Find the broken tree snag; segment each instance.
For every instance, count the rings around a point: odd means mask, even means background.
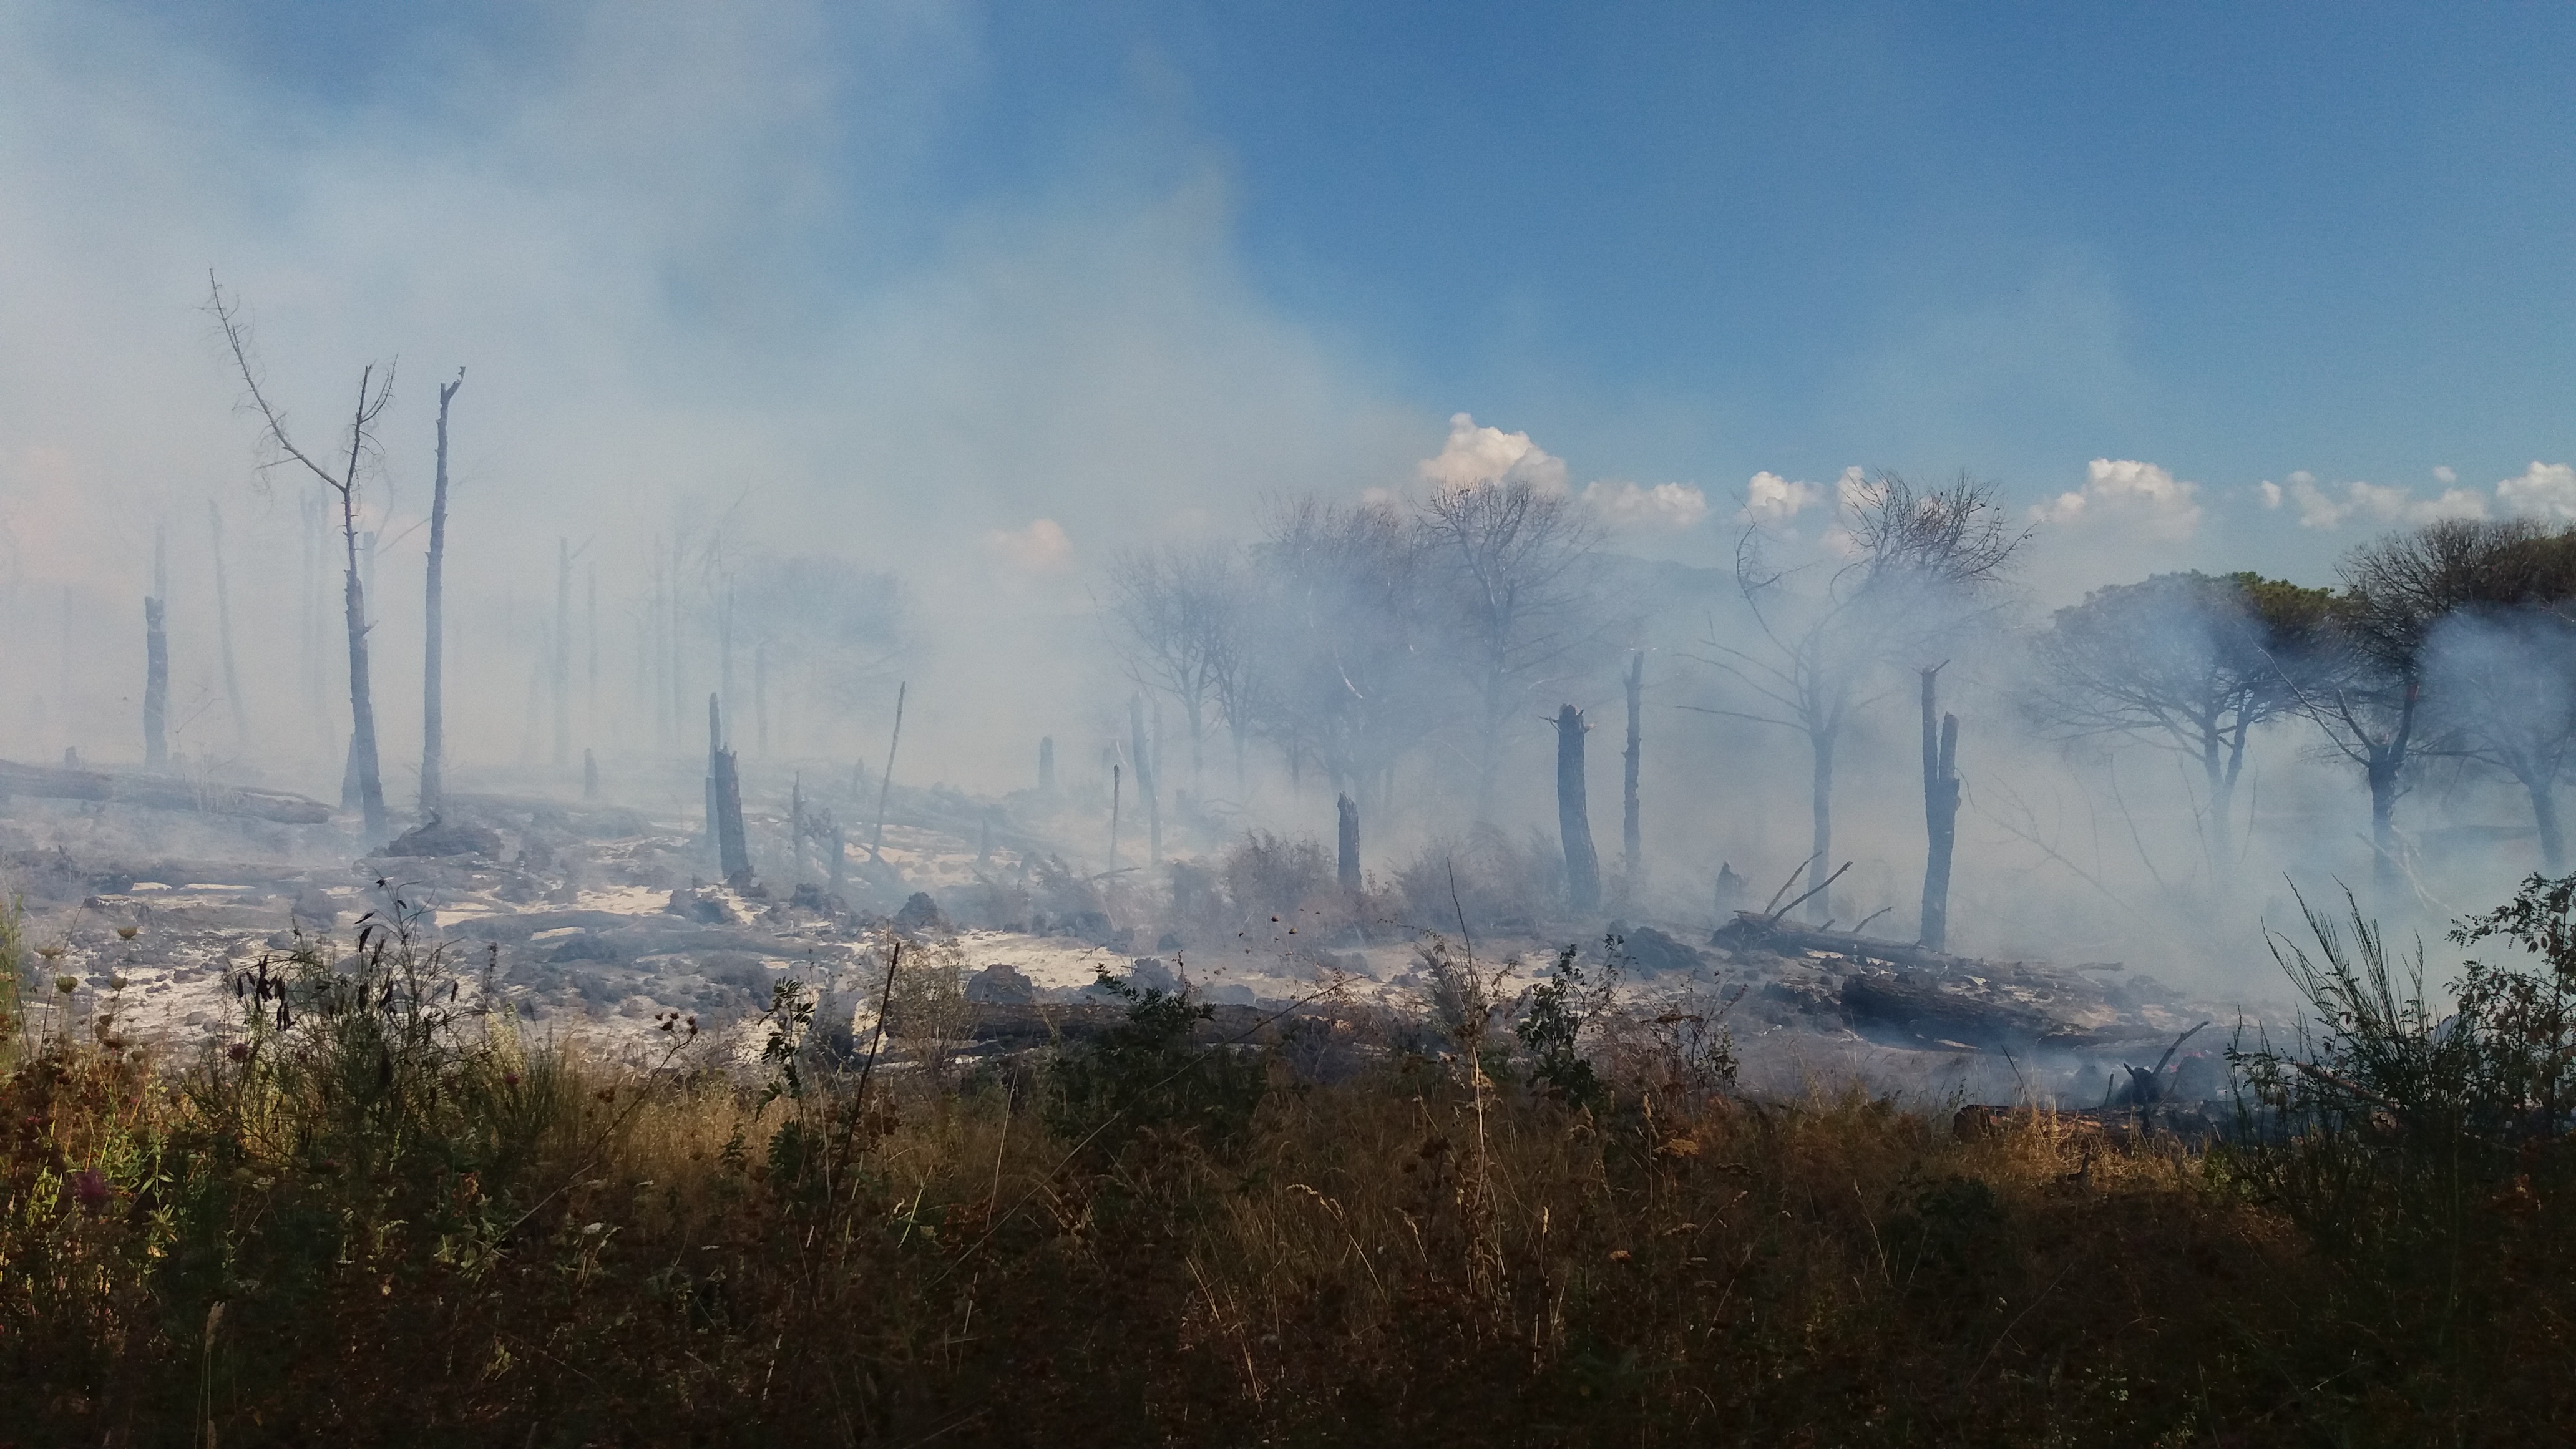
[[[905,705],[908,694],[908,681],[899,682],[898,697],[885,769],[880,781],[879,798],[870,854],[881,863],[881,853],[886,810],[891,785],[892,773],[899,744]]]
[[[752,883],[743,819],[735,754],[724,742],[719,695],[711,693],[708,702],[710,737],[709,791],[711,808],[710,830],[716,842],[720,872],[727,884],[741,890]]]
[[[146,680],[142,711],[146,769],[157,773],[167,769],[166,723],[168,692],[168,659],[165,622],[165,604],[161,598],[148,597],[143,601],[146,626]]]
[[[1356,896],[1361,888],[1362,880],[1359,859],[1360,837],[1358,803],[1345,792],[1337,797],[1338,829],[1338,882],[1345,895]]]
[[[1052,798],[1056,792],[1055,747],[1052,736],[1040,738],[1038,756],[1038,790],[1042,796]]]
[[[152,808],[261,819],[290,824],[319,824],[329,821],[331,809],[319,801],[283,792],[210,784],[202,786],[173,779],[134,775],[115,775],[72,768],[57,768],[0,761],[0,795],[115,802]]]
[[[1920,942],[1925,948],[1937,952],[1946,950],[1947,903],[1961,787],[1956,770],[1958,723],[1955,715],[1937,715],[1937,677],[1942,665],[1921,669],[1921,727],[1928,848],[1920,911]]]
[[[1633,651],[1625,678],[1626,746],[1624,752],[1622,860],[1623,889],[1632,899],[1642,889],[1641,832],[1639,795],[1643,652]]]
[[[1581,710],[1570,703],[1562,706],[1554,721],[1558,736],[1557,783],[1561,841],[1566,859],[1569,907],[1578,915],[1587,915],[1599,910],[1600,882],[1598,858],[1589,828],[1586,790],[1584,737],[1588,728]]]
[[[443,579],[448,491],[448,430],[450,403],[461,386],[465,370],[460,367],[456,378],[438,388],[433,489],[426,571],[424,633],[423,756],[419,787],[419,805],[425,812],[437,810],[443,803]]]

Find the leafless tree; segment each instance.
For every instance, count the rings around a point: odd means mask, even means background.
[[[286,416],[271,403],[261,385],[248,332],[237,305],[210,275],[210,306],[244,382],[250,407],[261,419],[264,445],[275,454],[266,467],[291,462],[304,470],[338,501],[345,563],[343,590],[353,724],[350,758],[369,841],[382,842],[389,825],[381,782],[369,670],[368,627],[359,564],[358,520],[361,473],[378,455],[374,431],[391,397],[395,368],[363,365],[346,427],[346,440],[328,467],[298,447],[288,430]]]
[[[1436,489],[1418,510],[1429,572],[1455,643],[1449,656],[1471,686],[1476,703],[1476,810],[1478,821],[1490,821],[1504,731],[1542,689],[1587,672],[1605,618],[1596,564],[1597,531],[1570,495],[1521,480],[1499,480]]]
[[[2326,641],[2333,605],[2332,593],[2244,573],[2215,576],[2193,572],[2155,576],[2136,584],[2104,586],[2079,604],[2060,609],[2033,646],[2040,677],[2027,704],[2042,725],[2065,737],[2120,735],[2177,750],[2201,765],[2207,792],[2213,867],[2228,862],[2233,799],[2250,733],[2270,721],[2300,712],[2303,700],[2329,682],[2334,662]]]
[[[1158,549],[1140,548],[1119,553],[1108,570],[1106,604],[1117,629],[1120,652],[1137,684],[1167,693],[1180,704],[1189,735],[1192,791],[1203,796],[1203,752],[1211,710],[1232,715],[1247,662],[1245,578],[1238,554],[1230,547],[1169,545]],[[1240,772],[1243,730],[1234,728]]]
[[[1392,768],[1434,726],[1438,688],[1423,627],[1428,589],[1420,540],[1401,513],[1384,504],[1343,508],[1305,497],[1277,509],[1254,556],[1267,585],[1257,647],[1261,670],[1250,687],[1255,715],[1295,769],[1308,759],[1322,766],[1334,788],[1347,790],[1365,803],[1372,783],[1383,791]]]
[[[1810,745],[1813,854],[1809,859],[1811,920],[1831,920],[1832,792],[1837,746],[1878,669],[1894,660],[1910,665],[1995,608],[2013,560],[2031,534],[2010,524],[1989,485],[1963,475],[1947,486],[1920,490],[1895,473],[1881,472],[1841,501],[1839,519],[1846,561],[1794,569],[1772,564],[1764,534],[1749,527],[1739,540],[1735,577],[1753,626],[1740,646],[1711,635],[1706,660],[1733,676],[1761,701],[1753,710],[1721,712],[1798,731]],[[1820,584],[1802,593],[1792,585],[1799,574],[1822,575]]]
[[[464,379],[461,366],[455,379],[439,386],[435,441],[435,465],[425,588],[424,704],[423,758],[419,792],[420,807],[425,813],[439,809],[443,803],[443,579],[449,487],[449,408]]]
[[[2557,850],[2553,781],[2566,747],[2560,689],[2499,660],[2493,647],[2499,630],[2555,632],[2576,612],[2576,530],[2553,530],[2532,521],[2445,520],[2383,538],[2354,550],[2338,568],[2346,588],[2335,618],[2348,669],[2337,688],[2318,691],[2307,703],[2333,751],[2362,766],[2371,793],[2376,883],[2392,891],[2403,874],[2393,808],[2408,783],[2406,768],[2417,754],[2451,754],[2503,767],[2529,790],[2546,855]],[[2450,658],[2442,647],[2456,641],[2466,652]]]

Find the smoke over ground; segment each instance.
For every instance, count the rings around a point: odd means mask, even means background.
[[[893,4],[734,15],[691,6],[573,8],[518,22],[500,43],[406,31],[363,100],[276,83],[259,55],[142,10],[0,10],[0,331],[0,526],[0,754],[140,763],[144,597],[166,555],[172,750],[189,769],[336,798],[348,725],[336,555],[311,482],[270,469],[206,307],[209,269],[247,306],[267,387],[307,450],[328,453],[364,362],[401,365],[365,484],[366,565],[387,796],[409,801],[419,756],[422,584],[435,386],[456,377],[448,637],[449,755],[459,780],[572,790],[585,749],[639,805],[690,808],[706,694],[722,691],[756,791],[882,763],[899,682],[910,684],[899,780],[997,796],[1035,785],[1038,739],[1052,736],[1067,793],[1104,801],[1110,766],[1132,769],[1134,664],[1103,601],[1122,551],[1278,547],[1297,501],[1412,519],[1455,489],[1525,485],[1593,530],[1581,624],[1491,693],[1464,680],[1456,619],[1396,613],[1317,555],[1260,649],[1310,693],[1368,707],[1251,739],[1239,781],[1221,718],[1210,722],[1208,779],[1186,779],[1175,698],[1148,710],[1176,855],[1220,853],[1251,827],[1328,839],[1341,790],[1362,804],[1368,867],[1391,881],[1450,850],[1544,879],[1556,832],[1554,709],[1587,711],[1593,831],[1617,855],[1622,665],[1645,652],[1642,874],[1620,910],[1701,925],[1768,895],[1811,851],[1807,747],[1711,657],[1761,644],[1731,564],[1744,528],[1770,528],[1796,590],[1848,559],[1847,477],[1610,478],[1387,377],[1360,342],[1302,325],[1239,268],[1235,175],[1147,76],[1051,176],[1007,178],[962,164],[992,59],[970,11]],[[2219,985],[2272,982],[2259,926],[2286,919],[2288,880],[2321,890],[2371,873],[2367,792],[2311,726],[2287,717],[2252,729],[2225,830],[2191,761],[2133,737],[2051,735],[2028,717],[2027,632],[2098,585],[2199,563],[2327,581],[2325,529],[2491,505],[2364,484],[2239,487],[2239,506],[2303,509],[2274,559],[2201,533],[2219,492],[2146,462],[2096,459],[2071,490],[2022,483],[2009,511],[2040,523],[2010,597],[1937,651],[1858,664],[1834,782],[1838,925],[1910,937],[1924,845],[1912,669],[1945,661],[1942,707],[1961,716],[1964,790],[1952,947],[1977,954],[2125,961]],[[2405,906],[2426,920],[2483,903],[2540,857],[2517,788],[2465,744],[2429,763],[2400,808],[2419,845]],[[2564,510],[2576,488],[2542,463],[2494,490],[2495,512]],[[213,506],[243,707],[236,719],[222,672]],[[1106,819],[1061,847],[1106,862]],[[1353,640],[1377,654],[1385,684],[1361,680]],[[1721,901],[1722,867],[1751,893]]]

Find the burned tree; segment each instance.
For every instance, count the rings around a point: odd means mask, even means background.
[[[1321,765],[1331,786],[1365,801],[1369,785],[1385,789],[1395,763],[1427,733],[1436,719],[1441,686],[1422,625],[1428,602],[1424,550],[1402,514],[1384,504],[1340,508],[1310,498],[1292,501],[1273,515],[1254,557],[1265,587],[1258,649],[1262,673],[1246,685],[1264,733],[1280,747],[1294,777],[1308,761]]]
[[[424,813],[435,812],[444,800],[443,749],[443,579],[449,487],[449,416],[452,399],[461,388],[464,372],[461,366],[455,379],[439,386],[435,439],[434,470],[425,588],[424,643],[423,755],[419,787],[419,804]]]
[[[146,681],[143,699],[143,726],[146,770],[157,773],[168,769],[167,724],[169,669],[166,627],[167,576],[165,539],[160,529],[155,530],[153,593],[144,600],[146,635]]]
[[[1453,636],[1449,656],[1473,692],[1476,715],[1476,819],[1490,821],[1504,730],[1539,689],[1585,673],[1603,620],[1595,564],[1596,531],[1571,496],[1518,478],[1435,489],[1418,514],[1441,624]]]
[[[1927,951],[1946,951],[1947,906],[1961,787],[1956,765],[1959,724],[1956,715],[1939,714],[1936,728],[1937,678],[1943,664],[1920,669],[1922,758],[1928,846],[1924,881],[1919,911],[1919,942]]]
[[[1577,705],[1563,704],[1553,721],[1557,734],[1556,787],[1560,824],[1560,836],[1566,862],[1569,908],[1578,915],[1587,915],[1600,909],[1599,862],[1589,827],[1585,771],[1584,737],[1589,727]]]
[[[1749,527],[1739,540],[1735,577],[1753,629],[1742,648],[1713,636],[1705,641],[1716,657],[1709,659],[1760,698],[1757,709],[1721,713],[1796,730],[1809,744],[1813,850],[1808,861],[1811,920],[1831,920],[1832,801],[1837,747],[1874,674],[1888,661],[1916,658],[1987,614],[2029,532],[2010,527],[1990,485],[1963,476],[1945,487],[1918,490],[1897,474],[1882,472],[1866,483],[1845,488],[1839,524],[1849,551],[1846,563],[1789,568],[1774,565],[1760,529]],[[1803,596],[1788,587],[1795,576],[1822,570],[1822,583]]]
[[[1360,863],[1360,826],[1358,804],[1345,792],[1337,797],[1337,882],[1346,896],[1356,897],[1362,888],[1362,877]]]
[[[1159,550],[1133,549],[1118,556],[1108,569],[1108,613],[1117,626],[1118,644],[1131,676],[1140,686],[1168,693],[1180,704],[1190,739],[1191,790],[1203,795],[1203,752],[1210,708],[1232,715],[1227,703],[1244,668],[1246,615],[1242,569],[1231,548],[1169,546]],[[1235,730],[1240,756],[1241,731]]]
[[[2120,735],[2179,751],[2199,764],[2208,794],[2210,864],[2221,869],[2232,859],[2233,801],[2251,731],[2298,710],[2331,669],[2325,639],[2332,602],[2329,593],[2243,572],[2219,577],[2193,572],[2154,576],[2140,583],[2099,588],[2079,604],[2061,609],[2034,645],[2041,683],[2029,703],[2044,726],[2067,738]]]
[[[708,704],[710,743],[708,780],[709,832],[716,846],[720,873],[728,885],[741,890],[752,884],[736,757],[724,734],[720,696],[710,693]]]
[[[1622,891],[1632,898],[1642,891],[1641,824],[1639,793],[1642,726],[1643,650],[1633,651],[1624,679],[1626,711],[1626,747],[1623,753]]]
[[[2571,728],[2569,686],[2559,680],[2570,612],[2576,612],[2576,530],[2553,530],[2531,521],[2445,520],[2354,549],[2338,569],[2346,586],[2334,615],[2344,672],[2304,701],[2335,752],[2363,767],[2371,796],[2375,881],[2392,890],[2403,872],[2393,811],[2414,755],[2447,754],[2493,765],[2514,776],[2529,795],[2545,856],[2562,851],[2552,791]]]
[[[284,416],[267,399],[252,359],[247,327],[237,309],[210,277],[211,307],[243,380],[250,403],[261,419],[265,443],[280,456],[271,463],[292,461],[318,481],[339,504],[345,566],[343,595],[346,626],[352,727],[349,764],[369,840],[377,843],[387,836],[388,822],[381,782],[369,667],[368,626],[359,563],[358,513],[361,470],[376,453],[375,428],[390,399],[395,374],[389,365],[379,381],[374,363],[362,367],[346,429],[346,440],[332,467],[326,468],[292,441]]]

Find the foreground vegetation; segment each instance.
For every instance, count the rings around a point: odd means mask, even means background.
[[[523,1040],[390,912],[341,952],[312,951],[243,973],[241,1030],[198,1062],[161,1062],[119,1040],[111,1014],[74,1020],[15,938],[0,1155],[0,1362],[7,1443],[608,1442],[2424,1444],[2542,1442],[2576,1431],[2576,1235],[2567,1230],[2570,882],[2541,883],[2467,936],[2533,952],[2470,974],[2457,1016],[2438,1021],[2377,941],[2332,930],[2290,963],[2323,1013],[2295,1053],[2247,1043],[2241,1140],[2206,1152],[2046,1111],[1923,1113],[1855,1093],[1759,1103],[1729,1093],[1724,1040],[1682,1013],[1610,1031],[1571,956],[1550,989],[1497,1010],[1467,966],[1433,949],[1449,1038],[1365,1040],[1351,1021],[1286,1020],[1229,1043],[1189,1000],[1139,990],[1113,1029],[1037,1061],[958,1074],[935,1039],[954,999],[935,964],[888,987],[907,1070],[880,1072],[817,1026],[813,1002],[782,987],[756,1068],[719,1071],[677,1016],[660,1062],[609,1064]]]

